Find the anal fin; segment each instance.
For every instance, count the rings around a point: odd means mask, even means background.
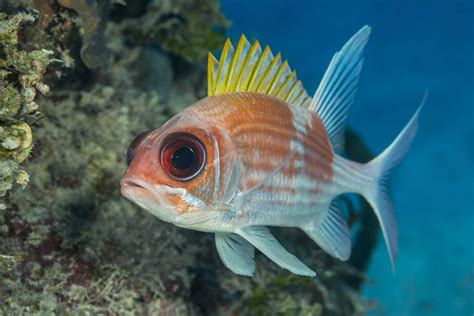
[[[341,212],[341,202],[336,198],[331,204],[327,214],[325,214],[324,218],[316,223],[310,223],[302,228],[312,240],[316,243],[325,251],[332,256],[337,258],[343,261],[347,261],[349,259],[351,252],[351,234],[346,220]]]
[[[230,233],[216,233],[215,236],[216,247],[220,257],[226,267],[227,267],[236,274],[247,276],[252,276],[255,270],[254,251],[254,247],[243,238],[236,234]]]
[[[244,238],[268,257],[268,258],[281,267],[286,269],[295,274],[306,276],[314,276],[317,274],[309,268],[297,258],[286,250],[282,246],[271,233],[267,227],[263,226],[250,226],[238,230],[237,233]]]

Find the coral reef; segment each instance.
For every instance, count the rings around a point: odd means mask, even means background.
[[[103,35],[103,31],[107,21],[105,17],[108,12],[110,1],[106,1],[68,0],[58,0],[58,3],[62,6],[74,10],[80,16],[82,31],[82,47],[80,52],[82,60],[88,68],[98,68],[103,64],[106,53],[106,49],[104,46]]]
[[[19,31],[22,24],[34,21],[34,17],[26,12],[10,16],[0,12],[0,124],[0,210],[7,208],[3,198],[15,183],[25,187],[28,182],[29,176],[27,172],[21,168],[21,163],[27,159],[33,147],[32,125],[39,115],[38,108],[35,98],[37,91],[43,94],[48,93],[49,87],[43,81],[43,76],[50,61],[53,52],[45,49],[33,50],[27,50],[19,47]]]
[[[166,0],[152,0],[147,6],[146,13],[138,19],[129,20],[124,22],[124,27],[125,33],[130,40],[136,43],[145,44],[150,44],[157,43],[167,52],[178,56],[188,61],[198,61],[207,56],[209,50],[221,48],[222,40],[225,30],[229,24],[219,10],[219,3],[214,0],[182,0],[178,1]]]
[[[212,235],[185,230],[160,221],[122,198],[119,191],[119,180],[125,168],[125,152],[129,143],[138,133],[158,126],[169,117],[205,94],[205,68],[200,62],[207,51],[221,45],[224,39],[223,29],[227,24],[214,0],[187,1],[133,1],[128,11],[116,1],[98,8],[99,1],[29,1],[10,3],[1,17],[0,35],[10,26],[9,36],[0,38],[0,95],[2,101],[2,135],[7,130],[19,146],[14,148],[2,139],[2,167],[11,170],[9,182],[29,183],[25,190],[17,186],[0,212],[0,314],[64,314],[71,310],[86,314],[247,315],[362,315],[369,304],[358,294],[358,288],[365,279],[362,271],[372,248],[354,251],[354,264],[340,262],[329,257],[299,231],[288,229],[275,229],[275,235],[319,274],[317,278],[298,277],[280,269],[263,256],[257,255],[257,270],[254,278],[240,277],[227,270],[219,260]],[[358,200],[348,203],[358,230],[364,231],[367,206]],[[5,66],[5,47],[23,56],[28,67]],[[363,160],[367,150],[351,135],[348,150]],[[19,21],[29,22],[14,44],[9,41],[18,31]],[[29,102],[38,102],[42,114],[27,111]],[[36,91],[47,92],[42,78],[46,78],[51,90],[46,96],[35,96]],[[30,130],[21,123],[33,127],[33,142]],[[48,66],[53,57],[59,61]]]

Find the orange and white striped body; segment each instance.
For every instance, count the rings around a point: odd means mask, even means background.
[[[315,276],[314,272],[282,247],[266,226],[300,227],[323,249],[333,256],[345,261],[349,258],[351,249],[350,231],[338,204],[337,196],[347,192],[359,193],[369,201],[380,221],[392,263],[397,251],[397,228],[392,206],[383,186],[387,174],[399,163],[415,133],[418,111],[395,140],[383,153],[368,164],[360,164],[345,159],[335,153],[343,143],[344,124],[354,96],[363,60],[363,50],[371,30],[365,26],[334,57],[314,97],[310,98],[286,62],[281,62],[279,54],[274,58],[268,48],[262,51],[257,41],[252,47],[243,36],[236,50],[227,42],[219,62],[211,55],[209,61],[209,96],[193,104],[157,129],[140,135],[130,146],[127,156],[129,166],[121,182],[122,194],[159,218],[185,228],[215,233],[217,250],[224,264],[237,274],[252,276],[255,269],[254,248],[258,249],[278,265],[300,275]]]
[[[333,183],[333,172],[332,163],[334,155],[323,125],[317,114],[301,107],[292,106],[274,97],[252,92],[234,92],[204,99],[187,109],[193,116],[212,121],[214,126],[225,131],[235,149],[233,156],[240,170],[238,186],[233,194],[234,200],[226,202],[234,204],[237,209],[232,213],[237,218],[240,224],[252,224],[276,226],[298,226],[306,221],[309,216],[312,220],[318,210],[326,211],[332,199],[341,192]],[[218,192],[217,195],[224,195],[226,192]],[[223,185],[219,190],[224,190]]]

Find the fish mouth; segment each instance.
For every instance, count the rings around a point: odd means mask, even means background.
[[[131,177],[126,177],[121,179],[120,186],[121,194],[126,198],[158,217],[163,218],[169,217],[169,213],[175,211],[175,208],[170,203],[166,196],[158,190],[152,185],[142,180]]]
[[[131,178],[123,178],[120,182],[120,186],[121,194],[128,199],[134,200],[133,199],[133,195],[134,197],[137,193],[142,194],[148,194],[152,195],[149,189],[149,185],[143,181],[137,179]]]
[[[122,195],[154,216],[166,222],[182,227],[203,231],[210,232],[215,230],[206,227],[205,223],[213,217],[217,213],[223,213],[221,212],[213,212],[200,210],[191,212],[180,213],[176,209],[170,202],[167,197],[166,186],[163,186],[163,192],[152,185],[142,180],[131,177],[125,177],[120,181],[121,191]]]

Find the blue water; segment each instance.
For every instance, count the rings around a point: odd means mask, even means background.
[[[340,48],[350,36],[366,23],[373,27],[357,100],[352,109],[349,122],[364,138],[369,146],[378,153],[390,142],[404,125],[418,106],[425,90],[429,90],[429,99],[422,113],[418,135],[405,162],[396,174],[393,185],[393,195],[400,227],[400,255],[396,264],[396,273],[392,274],[384,245],[380,242],[367,275],[374,283],[364,286],[365,297],[376,299],[380,305],[372,314],[381,315],[474,315],[474,123],[474,1],[278,1],[224,0],[222,5],[224,13],[233,23],[228,33],[234,41],[244,32],[250,40],[259,39],[261,43],[271,45],[273,51],[281,51],[304,84],[310,94],[314,91],[334,52]]]

